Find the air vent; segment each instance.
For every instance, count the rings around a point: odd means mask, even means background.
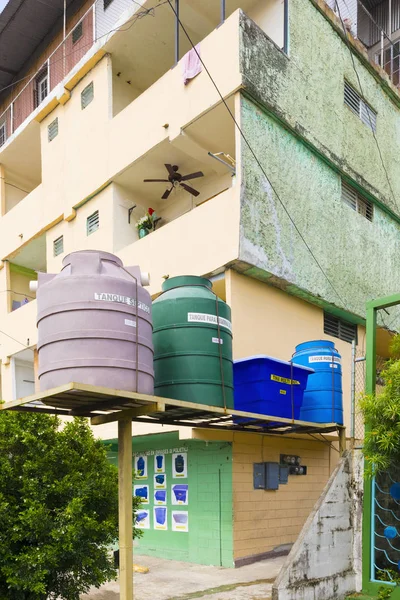
[[[6,141],[6,123],[4,122],[0,124],[0,147],[4,145]]]
[[[94,85],[92,81],[88,86],[85,87],[81,94],[81,108],[84,109],[91,103],[94,97]]]
[[[58,256],[64,252],[63,236],[61,236],[59,237],[53,241],[53,254],[55,257]]]
[[[83,33],[83,22],[81,21],[74,29],[72,32],[72,43],[74,44],[82,37]]]
[[[366,103],[352,86],[346,81],[344,83],[344,102],[360,119],[360,120],[374,132],[376,132],[377,113]]]
[[[357,326],[349,322],[340,319],[328,313],[324,313],[324,333],[350,343],[354,340],[357,342]]]
[[[99,211],[97,210],[91,215],[87,218],[87,235],[89,235],[93,233],[97,230],[99,229]]]
[[[48,141],[51,142],[58,134],[58,118],[57,118],[53,120],[48,127]]]
[[[364,197],[359,194],[355,189],[342,180],[341,185],[341,193],[342,201],[354,210],[366,218],[367,220],[372,221],[373,219],[373,204],[368,200]]]

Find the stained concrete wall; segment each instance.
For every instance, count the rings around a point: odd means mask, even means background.
[[[270,181],[265,177],[246,144],[242,142],[242,171],[243,179],[241,200],[240,259],[251,266],[248,274],[267,280],[275,277],[284,289],[322,304],[331,303],[348,312],[365,317],[365,302],[374,297],[397,292],[400,273],[395,257],[400,249],[400,224],[394,213],[400,213],[394,199],[400,197],[400,171],[395,164],[400,130],[399,108],[391,101],[378,80],[357,56],[353,56],[366,100],[377,112],[376,141],[370,129],[344,104],[344,79],[357,89],[358,83],[349,49],[333,26],[311,1],[292,0],[290,10],[290,57],[286,56],[257,26],[243,15],[241,21],[241,68],[246,89],[242,99],[241,126]],[[375,204],[372,223],[341,201],[341,179],[343,175]],[[320,267],[302,240],[296,226],[319,263]],[[378,142],[385,168],[379,157]]]
[[[355,451],[346,455],[337,466],[293,547],[283,568],[273,586],[273,600],[334,600],[345,597],[347,593],[361,590],[361,542],[362,520],[362,494],[363,474],[361,453]]]

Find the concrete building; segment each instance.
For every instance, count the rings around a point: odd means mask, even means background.
[[[46,5],[30,0],[10,0],[0,17],[0,345],[2,398],[8,400],[32,393],[35,388],[36,301],[28,286],[36,271],[59,272],[63,257],[71,251],[92,248],[113,252],[127,264],[138,264],[152,275],[150,293],[159,294],[164,276],[188,274],[211,276],[215,290],[232,308],[235,359],[263,353],[289,361],[298,342],[323,338],[333,340],[343,359],[345,424],[350,432],[352,341],[363,351],[365,301],[398,291],[400,236],[400,172],[398,168],[400,97],[393,71],[388,75],[323,0],[257,0],[180,0],[180,19],[204,63],[199,73],[184,84],[186,54],[192,47],[168,2],[120,0],[68,1],[65,22],[61,0]],[[146,551],[187,560],[231,566],[285,549],[294,542],[337,461],[337,453],[321,438],[280,437],[229,433],[222,435],[192,428],[171,432],[166,426],[160,435],[137,439],[135,452],[188,452],[190,532],[152,530],[140,542]],[[307,477],[289,477],[289,483],[273,492],[253,489],[253,463],[278,460],[281,453],[299,455],[308,468]],[[188,183],[199,192],[198,196],[178,187],[164,200],[165,184],[143,182],[145,178],[165,179],[165,164],[178,165],[182,175],[202,170],[205,176]],[[151,206],[159,218],[151,233],[140,239],[135,224]],[[379,340],[380,355],[387,357],[388,333],[382,328]],[[105,439],[115,439],[116,428],[102,426],[96,431]],[[149,428],[133,424],[135,434],[150,434]],[[197,521],[208,512],[208,522]]]

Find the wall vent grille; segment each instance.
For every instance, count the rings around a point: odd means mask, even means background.
[[[93,233],[99,229],[99,212],[98,210],[88,217],[87,218],[87,235],[89,235]]]
[[[92,81],[88,86],[87,85],[81,93],[81,108],[84,109],[91,103],[94,98],[94,85]]]
[[[51,142],[58,134],[58,118],[56,118],[49,124],[48,129],[48,141]]]
[[[341,193],[342,201],[354,210],[366,218],[367,220],[372,221],[373,219],[373,214],[374,210],[373,205],[370,201],[360,195],[357,191],[342,180],[341,185]]]
[[[357,343],[357,325],[351,323],[344,320],[338,318],[328,313],[324,312],[324,333],[331,336],[342,340],[351,343],[354,339]]]
[[[55,257],[58,256],[64,252],[64,247],[63,236],[61,236],[59,237],[53,241],[53,253]]]
[[[344,83],[344,102],[360,119],[364,124],[374,132],[376,132],[377,118],[377,114],[361,97],[346,80]]]

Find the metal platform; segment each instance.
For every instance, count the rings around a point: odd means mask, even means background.
[[[245,431],[259,433],[278,434],[297,433],[301,434],[338,432],[340,438],[344,436],[344,427],[335,423],[316,423],[229,409],[160,397],[76,383],[70,383],[59,387],[14,401],[5,402],[0,406],[1,410],[22,411],[69,416],[82,416],[91,418],[92,426],[111,422],[129,419],[146,423],[196,427],[219,430]]]

